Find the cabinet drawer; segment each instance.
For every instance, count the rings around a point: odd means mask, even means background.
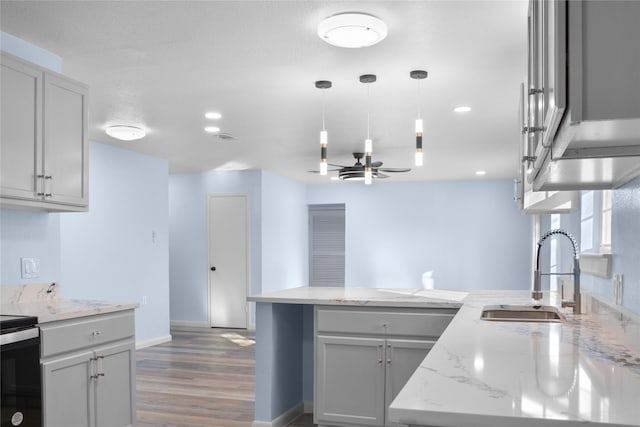
[[[81,318],[47,323],[40,325],[41,333],[41,350],[42,358],[57,354],[93,346],[135,336],[134,311],[126,311],[85,317]]]
[[[453,318],[456,313],[445,310],[402,310],[398,309],[392,310],[379,309],[363,310],[347,310],[335,308],[317,308],[316,326],[317,332],[350,333],[384,335],[399,335],[429,337],[439,337]]]

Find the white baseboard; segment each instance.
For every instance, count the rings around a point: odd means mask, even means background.
[[[305,403],[301,401],[300,403],[291,408],[283,413],[272,421],[253,421],[251,427],[284,427],[286,426],[295,419],[304,413]]]
[[[303,402],[304,408],[304,412],[305,414],[312,413],[314,408],[313,405],[313,401],[305,401]]]
[[[170,323],[170,327],[198,327],[209,328],[210,326],[208,322],[206,321],[193,321],[175,320],[171,320]]]
[[[150,339],[142,341],[136,341],[136,350],[161,344],[164,343],[169,342],[173,339],[171,335],[166,335],[168,336],[164,336]]]

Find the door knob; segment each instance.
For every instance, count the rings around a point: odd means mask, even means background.
[[[212,266],[211,269],[211,271],[216,271],[216,267],[214,266]]]

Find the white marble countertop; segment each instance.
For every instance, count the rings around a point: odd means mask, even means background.
[[[13,304],[4,304],[0,305],[0,313],[7,315],[22,315],[37,316],[39,324],[44,323],[105,313],[134,309],[138,307],[138,304],[87,300],[63,299],[57,299],[48,301],[39,301],[25,302]]]
[[[529,292],[471,292],[463,306],[420,366],[390,406],[389,415],[391,420],[412,425],[434,425],[444,427],[487,427],[584,426],[640,426],[640,322],[636,316],[619,314],[615,316],[602,304],[587,297],[589,314],[578,315],[566,314],[567,320],[562,323],[491,322],[479,319],[483,306],[491,304],[530,304]],[[557,301],[546,300],[548,304],[558,306]]]
[[[317,305],[339,305],[405,307],[424,308],[458,308],[462,306],[462,302],[468,294],[463,292],[440,290],[405,289],[360,288],[324,287],[298,287],[264,294],[247,297],[247,301],[274,303],[304,304]]]
[[[10,286],[0,286],[0,314],[7,315],[37,316],[39,323],[44,323],[105,313],[134,309],[140,306],[135,303],[72,299],[64,299],[59,297],[59,283],[45,283],[43,284],[33,284]]]
[[[250,301],[274,303],[460,308],[450,325],[390,406],[389,415],[391,421],[412,425],[454,427],[616,426],[640,426],[640,317],[630,314],[614,313],[596,300],[584,295],[589,314],[575,316],[565,309],[566,321],[562,323],[491,322],[480,319],[482,307],[494,304],[531,304],[530,291],[484,291],[458,292],[439,290],[346,288],[305,288],[291,289],[250,297]],[[559,306],[559,301],[546,294],[545,304]]]

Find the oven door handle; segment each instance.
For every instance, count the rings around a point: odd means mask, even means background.
[[[26,330],[18,331],[14,332],[0,335],[0,345],[5,345],[19,342],[39,337],[39,328],[31,328]]]

